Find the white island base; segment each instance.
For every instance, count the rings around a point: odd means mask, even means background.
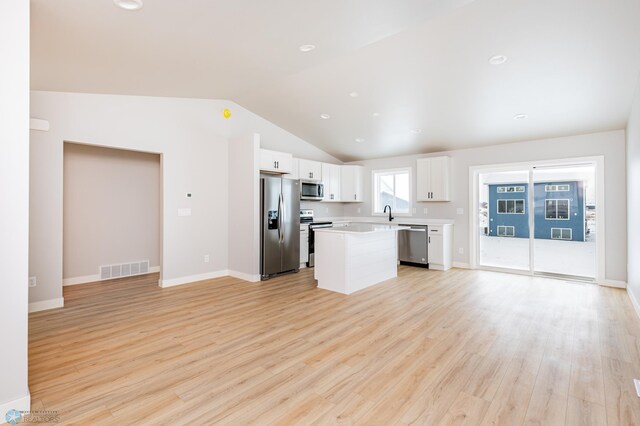
[[[355,224],[347,226],[332,228],[315,229],[315,266],[314,275],[318,282],[318,288],[329,290],[345,294],[349,294],[397,276],[397,232],[405,227],[373,224]]]

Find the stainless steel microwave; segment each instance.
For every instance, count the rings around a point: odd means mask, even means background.
[[[319,201],[324,198],[324,193],[323,184],[319,182],[301,180],[300,200],[310,200]]]

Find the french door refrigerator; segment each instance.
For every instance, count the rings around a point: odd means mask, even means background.
[[[261,277],[264,281],[275,275],[287,272],[295,272],[299,271],[300,255],[300,182],[296,180],[285,179],[278,177],[262,176],[261,181]]]

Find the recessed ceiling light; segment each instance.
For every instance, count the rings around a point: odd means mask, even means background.
[[[414,129],[411,131],[415,134],[418,134],[422,132],[422,129]]]
[[[330,115],[328,114],[320,114],[320,118],[325,119],[325,120],[330,119]]]
[[[504,64],[507,60],[508,59],[506,56],[502,55],[494,55],[496,56],[492,56],[489,60],[489,63],[492,65],[499,65]]]
[[[381,116],[380,115],[380,113],[376,112],[375,111],[372,115],[372,116],[377,117]]]
[[[526,114],[518,114],[513,117],[513,118],[517,120],[520,120],[528,118],[528,115]]]
[[[144,6],[142,0],[113,0],[115,5],[125,10],[130,11],[135,11],[140,9]]]
[[[358,92],[351,92],[349,95],[350,97],[355,98],[359,96]]]
[[[359,142],[364,142],[364,139],[362,138],[356,138],[355,141],[361,143]]]
[[[300,45],[299,50],[302,52],[309,52],[315,49],[317,47],[314,45],[310,44]]]

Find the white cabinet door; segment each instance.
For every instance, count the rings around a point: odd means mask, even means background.
[[[298,171],[298,175],[299,179],[307,180],[320,181],[322,180],[322,167],[320,162],[312,161],[311,160],[299,159]]]
[[[308,238],[309,236],[308,225],[300,225],[300,257],[299,262],[302,264],[308,262],[308,257],[309,253],[308,248]]]
[[[422,158],[417,160],[417,186],[416,190],[417,196],[417,201],[450,201],[450,157],[440,157]]]
[[[447,270],[452,267],[453,253],[453,225],[449,224],[443,225],[428,225],[428,260],[430,269],[443,270]]]
[[[295,158],[292,158],[291,164],[291,168],[290,173],[284,175],[284,178],[296,180],[299,179],[299,159]]]
[[[327,163],[322,163],[321,167],[322,175],[322,180],[324,187],[324,196],[323,201],[328,201],[332,202],[341,201],[341,166]]]
[[[343,202],[363,202],[363,167],[355,165],[346,165],[341,167],[341,198]]]
[[[260,151],[260,170],[263,171],[277,173],[290,173],[292,166],[292,160],[293,158],[291,154],[280,152],[262,149]]]

